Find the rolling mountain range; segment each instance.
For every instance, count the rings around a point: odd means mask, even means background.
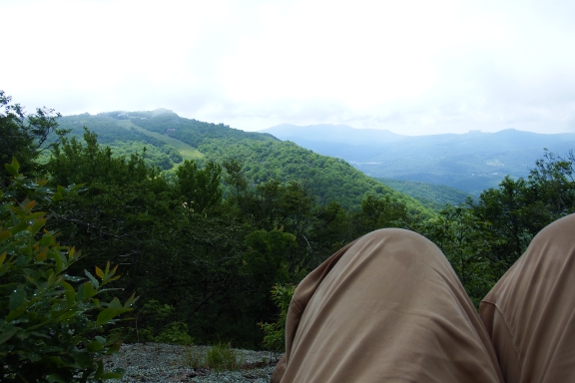
[[[221,162],[235,158],[242,166],[242,171],[250,185],[256,186],[271,180],[283,182],[295,181],[304,186],[316,199],[317,203],[324,204],[334,201],[347,208],[358,209],[364,196],[369,194],[405,203],[411,216],[430,217],[434,215],[432,209],[424,206],[420,201],[390,188],[356,169],[343,160],[321,155],[290,142],[284,142],[269,134],[251,133],[233,129],[223,124],[214,124],[183,118],[168,110],[158,110],[151,112],[113,112],[94,115],[86,114],[62,117],[59,121],[60,127],[71,130],[70,136],[82,137],[85,127],[98,134],[98,142],[110,146],[114,155],[143,154],[147,161],[169,172],[184,160],[196,160],[200,165],[208,161]]]
[[[562,155],[575,148],[575,133],[557,134],[537,134],[509,129],[494,133],[482,133],[478,131],[471,131],[466,134],[449,134],[422,136],[405,136],[382,130],[365,130],[355,129],[345,125],[329,125],[297,126],[284,124],[261,131],[272,135],[282,140],[290,141],[320,154],[344,159],[356,168],[372,177],[389,179],[414,181],[445,185],[461,190],[476,196],[487,188],[494,187],[507,175],[514,177],[525,177],[538,159],[543,156],[545,148],[552,152]]]

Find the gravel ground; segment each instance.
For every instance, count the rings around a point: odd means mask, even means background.
[[[156,343],[141,343],[137,344],[123,344],[118,354],[109,357],[106,361],[106,371],[118,367],[127,369],[122,380],[109,380],[109,382],[145,382],[152,383],[159,382],[206,383],[225,382],[268,383],[275,366],[281,355],[265,351],[235,350],[243,362],[241,371],[228,371],[218,372],[201,369],[192,369],[186,361],[186,357],[190,355],[190,352],[204,351],[209,347],[201,346],[195,346],[190,347]]]

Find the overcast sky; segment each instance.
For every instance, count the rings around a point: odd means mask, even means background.
[[[321,124],[346,124],[356,128],[388,129],[401,134],[463,133],[469,130],[496,131],[507,128],[549,133],[575,132],[575,0],[516,1],[400,0],[343,1],[331,0],[249,0],[155,1],[129,0],[55,1],[0,0],[0,18],[3,32],[0,65],[0,88],[30,112],[41,105],[53,108],[65,115],[119,110],[134,111],[167,108],[184,117],[225,124],[245,130],[261,130],[284,122],[298,125]]]

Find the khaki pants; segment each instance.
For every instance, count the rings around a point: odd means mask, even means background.
[[[550,224],[536,236],[525,253],[507,272],[482,302],[478,314],[444,255],[433,243],[418,234],[400,229],[384,229],[367,234],[335,253],[300,283],[290,305],[286,326],[286,352],[273,375],[272,382],[288,383],[327,382],[403,382],[512,383],[575,382],[575,214]]]

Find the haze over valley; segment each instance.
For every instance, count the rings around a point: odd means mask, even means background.
[[[544,149],[565,157],[575,146],[575,133],[553,134],[540,134],[510,129],[493,133],[483,133],[479,131],[473,131],[463,134],[450,134],[415,136],[400,135],[384,130],[354,129],[346,125],[325,125],[299,126],[284,124],[260,131],[291,142],[321,154],[344,159],[355,167],[371,177],[424,182],[449,186],[477,196],[484,190],[498,185],[507,174],[513,178],[526,177],[538,159],[544,155]]]

